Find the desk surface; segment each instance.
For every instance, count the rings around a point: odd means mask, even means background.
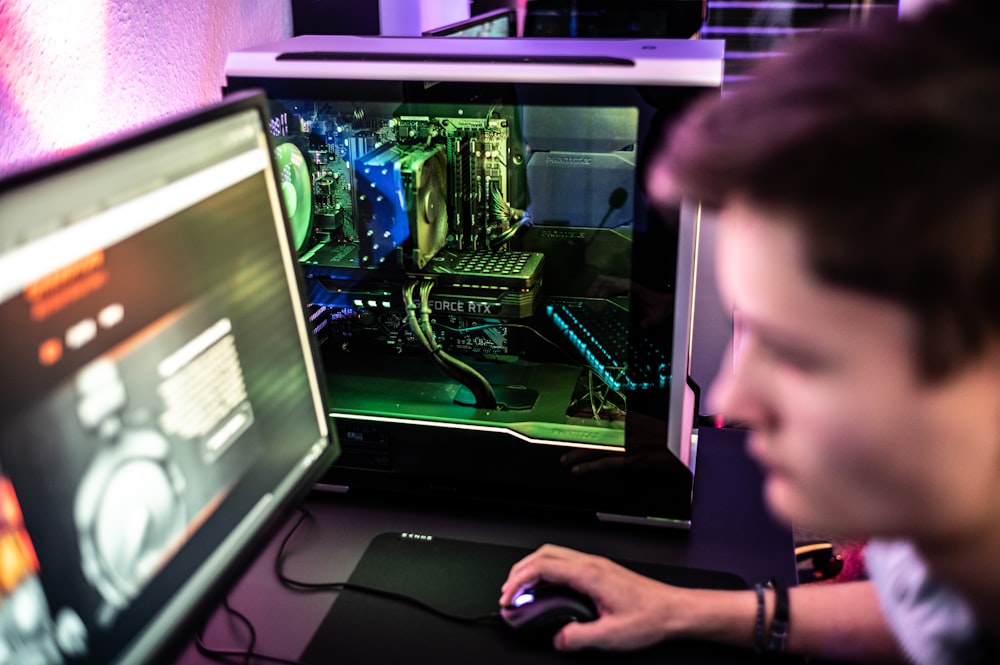
[[[760,470],[745,456],[742,433],[728,430],[709,430],[701,432],[694,496],[692,527],[689,533],[653,527],[561,519],[551,515],[528,515],[504,509],[368,498],[313,492],[303,503],[313,517],[294,538],[287,566],[300,578],[312,575],[316,581],[346,581],[374,536],[391,531],[427,534],[439,537],[532,548],[549,541],[627,561],[687,566],[735,573],[751,584],[777,575],[793,583],[797,579],[791,531],[775,523],[762,504]],[[283,588],[274,575],[274,563],[280,542],[299,514],[291,516],[230,592],[229,603],[254,621],[258,652],[290,658],[298,657],[326,615],[336,597],[336,592],[298,593]],[[205,632],[208,645],[228,649],[244,645],[246,633],[219,609],[212,617]],[[192,643],[176,662],[190,665],[213,662],[197,652]]]

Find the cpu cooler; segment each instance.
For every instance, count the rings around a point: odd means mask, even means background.
[[[388,145],[378,148],[359,159],[356,168],[356,218],[359,241],[359,262],[362,267],[380,266],[397,247],[407,248],[414,267],[421,270],[446,245],[448,232],[446,151],[443,145],[431,146]]]

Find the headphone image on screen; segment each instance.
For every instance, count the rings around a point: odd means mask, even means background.
[[[76,494],[75,519],[78,532],[83,572],[105,601],[98,620],[104,624],[110,623],[121,609],[134,598],[184,534],[188,516],[182,498],[185,480],[169,456],[169,441],[152,426],[129,426],[124,419],[128,393],[116,366],[111,360],[98,360],[81,370],[75,379],[78,396],[77,415],[82,425],[101,439],[101,446],[83,476]]]

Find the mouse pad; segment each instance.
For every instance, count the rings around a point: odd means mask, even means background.
[[[524,640],[498,619],[482,623],[459,623],[400,601],[346,589],[341,592],[300,659],[309,664],[336,663],[450,664],[455,663],[539,665],[576,662],[629,664],[700,663],[755,663],[750,651],[700,643],[669,642],[639,652],[623,653],[588,652],[558,653],[549,644]],[[450,614],[475,618],[497,612],[500,587],[512,565],[532,550],[522,548],[410,534],[387,533],[374,537],[348,581],[402,594]],[[651,577],[680,586],[722,589],[747,589],[746,581],[734,574],[675,566],[622,562],[625,566]]]

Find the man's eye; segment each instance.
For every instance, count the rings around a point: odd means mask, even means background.
[[[818,368],[821,364],[821,359],[815,354],[807,350],[784,344],[774,340],[756,336],[752,338],[757,348],[761,354],[770,359],[773,363],[804,371]]]
[[[781,363],[796,370],[806,372],[811,372],[820,370],[825,364],[823,360],[815,354],[803,350],[779,347],[772,350],[773,357]]]

